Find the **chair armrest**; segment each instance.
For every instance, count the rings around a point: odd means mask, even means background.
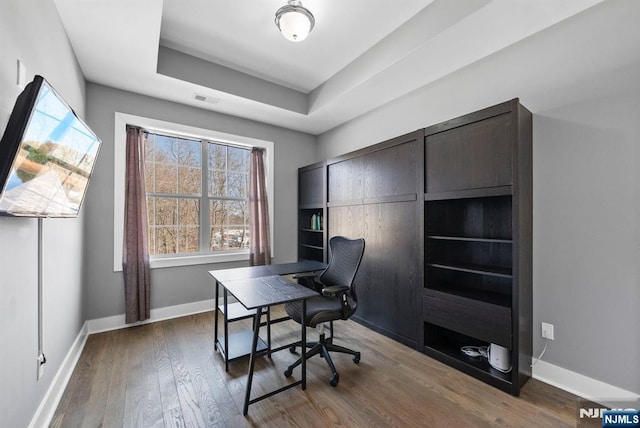
[[[338,285],[334,286],[329,286],[322,289],[322,294],[326,296],[335,296],[342,293],[349,291],[350,287],[341,285]]]

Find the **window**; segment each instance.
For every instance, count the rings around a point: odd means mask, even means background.
[[[248,247],[249,240],[247,206],[247,188],[238,188],[241,181],[247,182],[248,158],[244,172],[238,155],[243,152],[249,157],[252,146],[266,149],[265,159],[268,199],[273,202],[274,164],[274,142],[149,118],[116,112],[114,123],[114,206],[113,271],[122,271],[122,248],[125,176],[126,140],[126,124],[138,126],[166,139],[158,145],[155,141],[152,150],[157,152],[159,146],[165,154],[147,153],[147,174],[151,174],[149,167],[160,167],[160,173],[153,171],[154,188],[148,187],[149,198],[155,198],[149,205],[149,222],[160,232],[153,231],[155,240],[160,233],[162,248],[158,247],[158,241],[149,242],[155,252],[151,257],[151,268],[157,268],[249,260]],[[174,146],[172,139],[186,142]],[[199,156],[195,149],[196,143],[200,149]],[[273,240],[273,222],[271,222],[271,236]],[[152,213],[151,209],[162,211]]]
[[[216,142],[196,140],[149,132],[145,152],[145,167],[149,224],[150,256],[202,254],[223,251],[236,251],[249,249],[248,195],[249,149]]]

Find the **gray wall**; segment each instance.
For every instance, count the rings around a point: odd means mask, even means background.
[[[38,354],[37,307],[37,219],[0,218],[0,404],[1,426],[22,427],[27,426],[82,326],[84,321],[82,305],[83,293],[82,281],[83,219],[44,219],[44,267],[43,271],[44,291],[44,348],[47,360],[44,377],[36,381],[36,359]],[[20,91],[16,84],[16,62],[18,58],[26,64],[28,81],[36,74],[42,74],[81,116],[85,113],[85,83],[53,3],[49,1],[3,0],[0,4],[0,130],[4,131],[15,100]]]
[[[534,353],[541,352],[540,321],[555,324],[555,337],[543,359],[550,363],[640,394],[640,336],[636,333],[640,320],[640,274],[637,267],[640,254],[640,82],[640,42],[634,21],[638,11],[638,2],[617,1],[604,3],[522,42],[322,135],[318,139],[318,160],[334,156],[516,97],[534,113],[533,142],[534,168]],[[616,57],[616,66],[607,60]],[[425,64],[436,59],[425,57]]]
[[[640,309],[640,272],[638,268],[640,247],[640,90],[625,94],[616,94],[543,111],[534,116],[534,319],[537,329],[541,321],[555,323],[556,338],[543,358],[549,362],[640,394]]]
[[[124,313],[124,297],[122,273],[113,271],[114,129],[114,113],[118,112],[135,115],[274,142],[275,159],[274,201],[268,201],[274,206],[274,263],[293,261],[297,260],[297,216],[297,168],[313,162],[315,157],[315,137],[305,134],[255,122],[118,90],[95,84],[87,84],[87,99],[88,123],[104,142],[91,184],[93,190],[87,197],[85,211],[87,220],[85,264],[86,298],[86,319],[95,319]],[[152,281],[151,300],[152,309],[214,298],[214,292],[208,270],[244,265],[247,263],[236,263],[153,269],[151,276]]]

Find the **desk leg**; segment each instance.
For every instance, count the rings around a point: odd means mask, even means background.
[[[303,298],[302,303],[302,313],[301,326],[302,330],[301,335],[302,343],[301,350],[302,368],[301,366],[302,376],[302,390],[306,390],[306,348],[307,350],[306,343],[306,325],[305,325],[307,305],[307,300]]]
[[[215,310],[214,312],[215,316],[214,323],[214,352],[217,348],[218,344],[218,323],[219,309],[218,305],[219,291],[219,285],[218,281],[214,279],[215,285],[215,300],[214,302],[215,306]]]
[[[228,372],[229,360],[229,344],[228,321],[228,293],[225,287],[223,293],[223,308],[224,314],[223,316],[224,320],[223,325],[224,323],[224,352],[225,368],[225,372]]]
[[[271,322],[270,307],[268,307],[267,310],[267,352],[268,358],[272,359],[271,358],[271,326],[270,328]]]
[[[263,308],[258,306],[254,318],[253,335],[249,366],[249,372],[248,376],[247,381],[243,411],[243,415],[247,416],[252,384],[257,347],[260,325],[260,320]]]

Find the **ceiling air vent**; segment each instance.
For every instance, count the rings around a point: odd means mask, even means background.
[[[213,97],[209,97],[204,95],[198,94],[194,94],[194,99],[197,101],[203,102],[211,104],[218,104],[221,100],[221,99]]]

